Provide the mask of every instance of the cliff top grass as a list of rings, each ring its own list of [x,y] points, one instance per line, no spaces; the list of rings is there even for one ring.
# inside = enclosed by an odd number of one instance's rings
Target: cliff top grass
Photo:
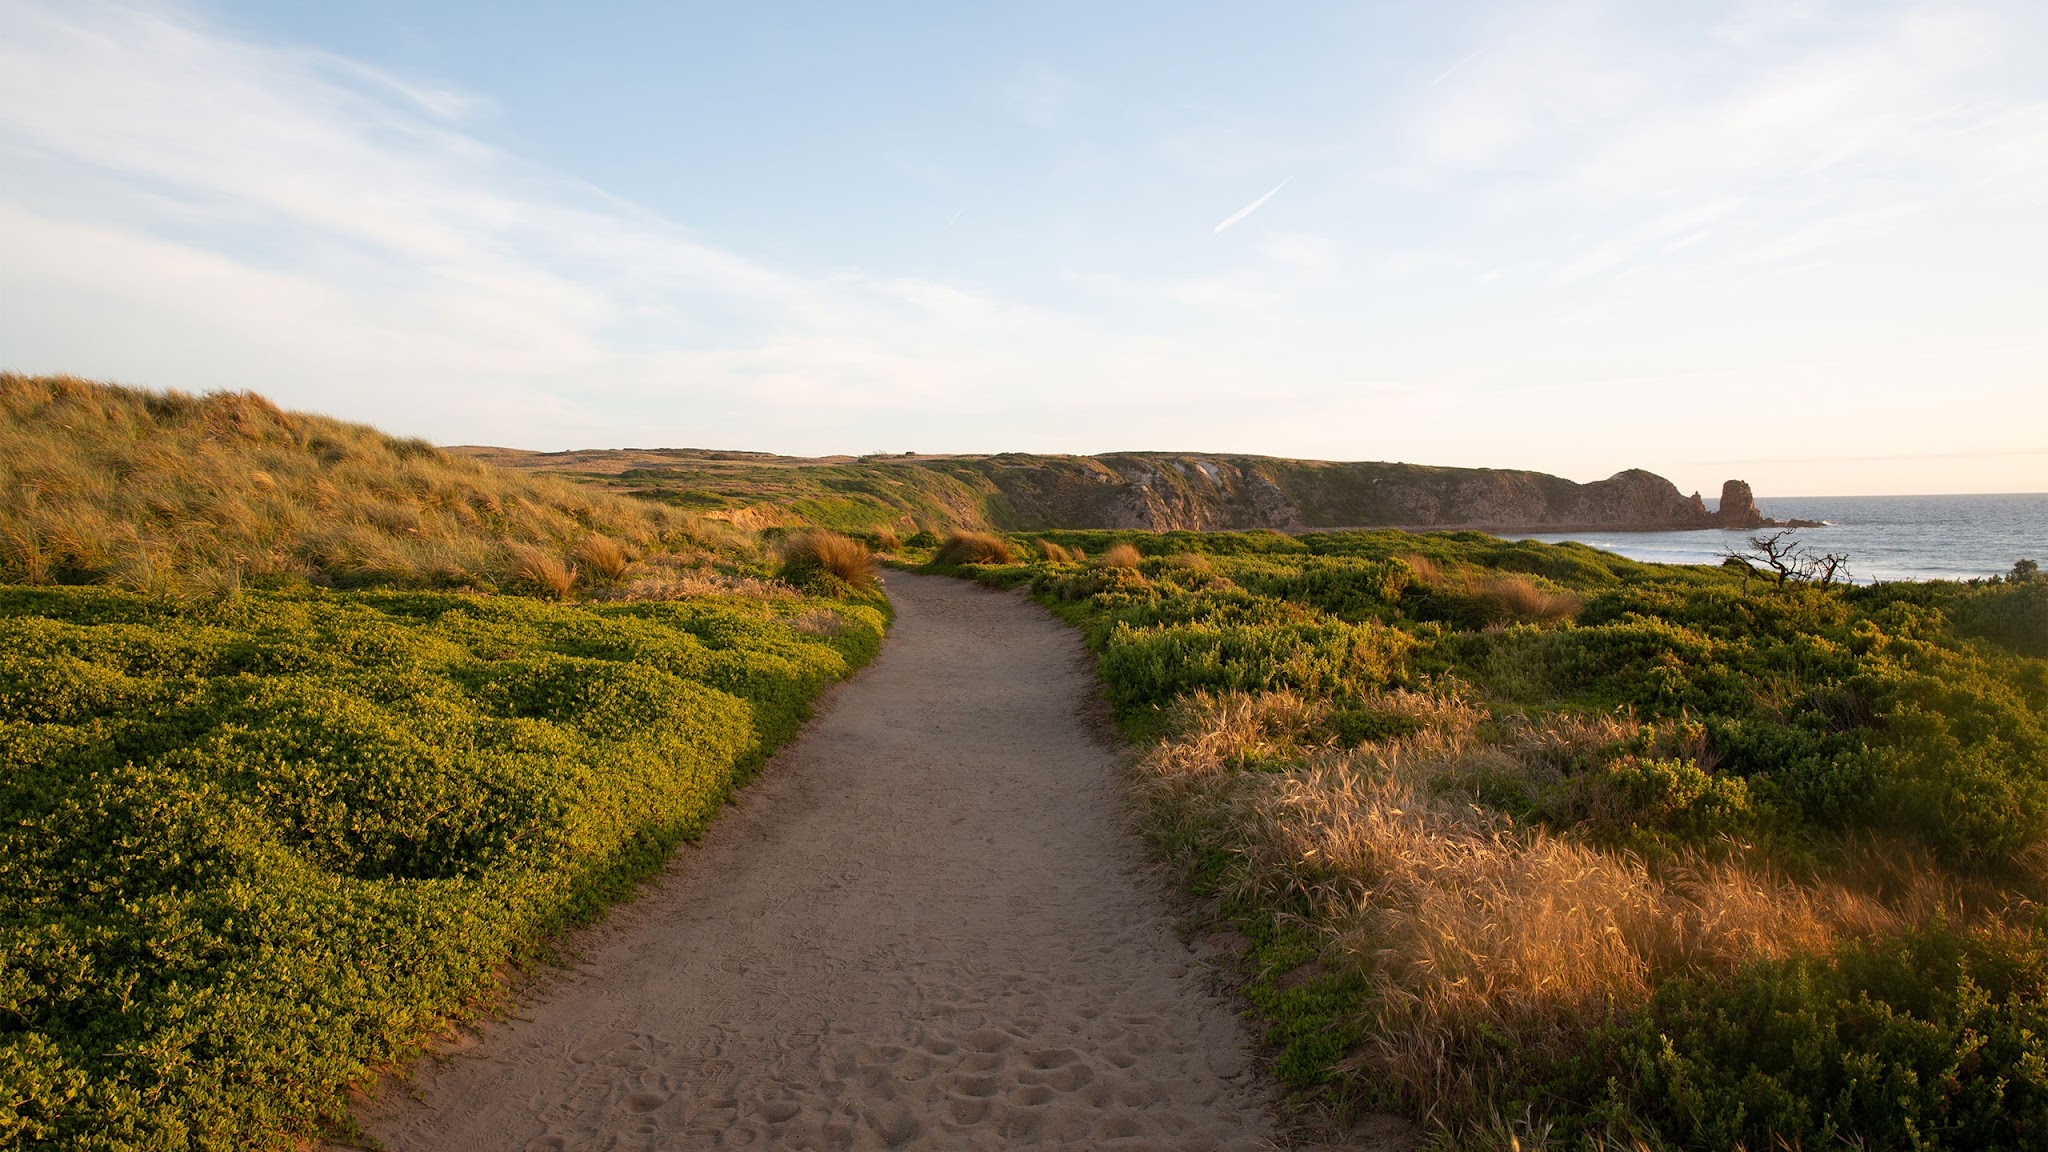
[[[660,560],[671,568],[758,558],[751,538],[674,509],[591,489],[563,479],[498,468],[361,425],[283,410],[256,394],[155,392],[65,377],[35,377],[0,373],[0,582],[106,584],[149,593],[217,593],[250,582],[525,590],[555,595],[622,580],[635,560]]]

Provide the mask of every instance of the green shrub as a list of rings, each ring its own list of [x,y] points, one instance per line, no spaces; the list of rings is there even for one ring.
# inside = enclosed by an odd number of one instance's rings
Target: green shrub
[[[1374,623],[1353,625],[1334,620],[1311,624],[1254,626],[1201,623],[1134,628],[1119,624],[1103,646],[1100,667],[1116,706],[1163,705],[1198,691],[1260,691],[1296,689],[1318,692],[1369,689],[1385,685],[1394,674],[1408,639],[1402,632]]]
[[[658,867],[672,846],[712,818],[728,792],[801,722],[815,692],[874,652],[884,621],[868,604],[718,600],[590,606],[443,593],[251,593],[205,616],[113,590],[0,588],[0,1005],[0,1147],[237,1149],[271,1144],[341,1113],[346,1086],[399,1059],[492,986],[493,973],[564,924],[587,917]],[[795,615],[824,611],[841,622],[829,635],[792,626]]]
[[[1727,981],[1682,976],[1661,985],[1646,1010],[1621,1025],[1562,1088],[1579,1098],[1604,1099],[1606,1111],[1686,1148],[1859,1147],[1986,1150],[2039,1148],[2048,1136],[2048,960],[2038,935],[1962,931],[1937,923],[1897,938],[1847,945],[1836,956],[1760,962]]]
[[[1604,839],[1627,839],[1641,831],[1669,834],[1685,841],[1698,842],[1745,830],[1756,816],[1745,779],[1705,771],[1695,760],[1623,756],[1599,768],[1572,778],[1569,809],[1584,833]]]
[[[2016,653],[2037,658],[2048,658],[2048,582],[2035,575],[2033,579],[2011,583],[2004,587],[1982,590],[1967,600],[1957,608],[1958,631],[1967,636],[1981,637]]]

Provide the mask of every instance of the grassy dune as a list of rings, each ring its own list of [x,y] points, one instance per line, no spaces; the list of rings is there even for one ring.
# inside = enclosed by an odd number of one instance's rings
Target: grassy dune
[[[255,396],[169,397],[74,381],[4,378],[5,581],[0,592],[0,1148],[225,1149],[287,1146],[345,1116],[346,1089],[405,1058],[450,1018],[488,1003],[503,965],[541,953],[551,933],[590,916],[653,872],[802,721],[815,694],[877,651],[887,613],[856,546],[831,538],[779,559],[750,536],[669,512],[475,464],[365,429],[278,411]]]
[[[496,468],[363,426],[279,409],[254,393],[219,393],[202,396],[151,392],[74,379],[0,373],[0,580],[30,584],[108,584],[150,594],[218,594],[244,584],[431,587],[538,592],[553,595],[618,581],[643,557],[674,567],[748,551],[753,541],[721,524],[547,476]]]
[[[1573,545],[1512,544],[1482,536],[1368,532],[1317,536],[1069,533],[1010,539],[1017,561],[950,567],[998,585],[1022,584],[1086,632],[1119,719],[1146,750],[1138,775],[1153,840],[1250,940],[1248,998],[1267,1023],[1277,1073],[1304,1098],[1336,1111],[1392,1107],[1422,1120],[1447,1147],[2030,1148],[2048,1138],[2048,947],[2040,904],[2048,876],[2048,664],[2039,659],[2044,585],[1764,588],[1724,570],[1646,566]],[[1075,562],[1129,547],[1136,563]]]

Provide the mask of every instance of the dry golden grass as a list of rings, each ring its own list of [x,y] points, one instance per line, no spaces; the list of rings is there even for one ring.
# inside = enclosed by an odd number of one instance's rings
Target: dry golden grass
[[[1488,1060],[1567,1055],[1611,1012],[1641,1002],[1661,976],[1682,970],[1729,970],[1754,959],[1823,950],[1843,935],[1893,928],[1958,898],[1930,880],[1942,871],[1905,861],[1885,873],[1897,890],[1880,897],[1875,884],[1827,882],[1802,886],[1750,869],[1738,859],[1682,860],[1653,868],[1641,859],[1562,837],[1475,804],[1455,783],[1479,771],[1553,774],[1577,746],[1622,735],[1626,720],[1556,721],[1492,743],[1478,739],[1483,710],[1455,697],[1398,692],[1365,702],[1373,710],[1406,714],[1422,726],[1410,735],[1345,751],[1315,737],[1329,704],[1290,693],[1199,695],[1183,705],[1177,735],[1153,749],[1138,769],[1156,832],[1218,827],[1237,863],[1235,886],[1265,906],[1309,907],[1327,933],[1326,962],[1355,968],[1376,987],[1367,1042],[1351,1064],[1423,1118],[1464,1130],[1486,1121],[1487,1087],[1508,1075]]]
[[[795,534],[782,541],[780,551],[785,579],[800,582],[815,573],[825,573],[850,586],[861,587],[872,584],[876,577],[873,557],[866,545],[838,533],[824,530],[812,530]]]
[[[595,599],[625,602],[674,601],[710,596],[734,596],[758,600],[795,599],[802,594],[783,582],[731,574],[711,567],[685,569],[671,568],[652,568],[629,577],[616,586],[593,593]]]
[[[608,581],[616,581],[623,578],[632,560],[624,547],[614,538],[596,535],[587,537],[578,544],[575,553],[575,561],[585,572]]]
[[[1444,575],[1440,567],[1430,558],[1416,554],[1407,554],[1397,558],[1410,569],[1416,582],[1425,585],[1440,585],[1443,581]]]
[[[1107,568],[1137,568],[1143,559],[1142,554],[1132,545],[1127,542],[1119,541],[1109,546],[1098,555],[1096,562],[1099,566]]]
[[[1578,594],[1567,589],[1551,586],[1524,574],[1475,570],[1450,570],[1426,557],[1412,554],[1398,557],[1411,571],[1414,582],[1423,586],[1486,601],[1502,616],[1513,619],[1542,621],[1572,618],[1583,608],[1583,600]]]
[[[1583,600],[1577,593],[1564,589],[1544,588],[1528,577],[1520,574],[1500,574],[1487,579],[1480,587],[1480,594],[1498,606],[1507,615],[1524,620],[1551,620],[1575,617],[1583,606]]]
[[[580,575],[567,560],[539,546],[514,542],[510,547],[513,577],[545,594],[557,599],[567,599],[572,595]]]
[[[969,531],[952,533],[941,543],[934,556],[934,562],[945,565],[982,564],[1008,564],[1014,559],[1014,552],[1006,540],[993,534]]]
[[[873,530],[874,546],[876,551],[886,553],[893,553],[901,550],[903,546],[902,539],[894,529],[888,526],[883,526]]]
[[[558,587],[552,564],[535,569],[530,550],[543,550],[564,566],[572,553],[592,574],[622,573],[632,552],[671,549],[756,550],[751,538],[667,508],[593,491],[554,478],[496,468],[358,425],[283,411],[258,395],[157,393],[75,379],[0,373],[0,581],[106,582],[151,592],[232,587],[245,579],[280,578],[464,587],[521,579]]]
[[[1075,552],[1057,543],[1043,539],[1034,542],[1048,562],[1066,564],[1077,562]]]
[[[846,629],[845,620],[836,613],[823,609],[817,609],[789,619],[790,626],[796,631],[803,634],[829,638],[841,635]]]

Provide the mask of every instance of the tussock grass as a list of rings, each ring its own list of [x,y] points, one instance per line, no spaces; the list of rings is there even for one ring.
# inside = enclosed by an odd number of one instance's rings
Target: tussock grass
[[[970,564],[1008,564],[1014,559],[1015,554],[1009,543],[1001,536],[978,532],[957,532],[946,537],[935,553],[933,563],[942,566],[956,566]]]
[[[1135,569],[1143,562],[1143,555],[1133,546],[1127,542],[1118,542],[1105,549],[1096,556],[1095,563],[1103,568],[1116,568]]]
[[[1480,594],[1495,605],[1507,616],[1523,620],[1548,621],[1575,617],[1583,607],[1583,599],[1577,594],[1568,590],[1542,587],[1524,574],[1502,574],[1487,579],[1481,587]]]
[[[780,545],[782,561],[780,575],[784,581],[800,587],[806,587],[816,583],[820,578],[828,578],[850,588],[864,588],[873,585],[876,577],[873,558],[866,545],[838,533],[822,530],[811,530],[788,537]]]
[[[1078,554],[1079,550],[1069,548],[1045,539],[1038,539],[1035,543],[1040,552],[1049,563],[1070,564],[1086,557]]]
[[[1549,621],[1575,618],[1585,603],[1578,593],[1524,573],[1491,571],[1482,568],[1446,565],[1425,556],[1411,554],[1399,558],[1408,569],[1413,586],[1427,590],[1452,603],[1463,601],[1461,616],[1474,622]]]
[[[559,599],[569,599],[578,581],[579,573],[570,562],[546,548],[535,545],[515,542],[507,547],[512,561],[511,573],[515,579],[546,595]]]
[[[592,535],[578,543],[574,555],[578,567],[594,578],[615,582],[625,575],[632,561],[626,549],[616,538]]]
[[[674,509],[596,492],[561,479],[494,468],[364,426],[282,410],[256,394],[153,392],[65,377],[0,374],[0,582],[101,583],[157,594],[238,586],[246,580],[427,587],[484,587],[520,581],[566,596],[557,566],[575,563],[593,576],[617,580],[628,553],[645,550],[754,549],[752,538],[719,530]]]

